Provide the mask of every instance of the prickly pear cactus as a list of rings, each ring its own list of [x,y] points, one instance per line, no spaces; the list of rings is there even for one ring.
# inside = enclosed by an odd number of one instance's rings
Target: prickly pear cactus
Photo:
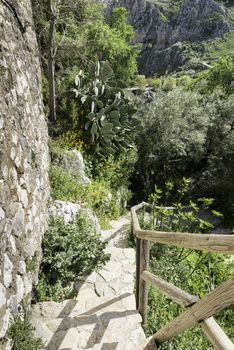
[[[124,86],[120,81],[113,81],[113,71],[108,62],[97,62],[93,70],[91,70],[91,75],[87,75],[82,71],[76,76],[75,83],[76,87],[74,91],[85,112],[85,123],[84,127],[85,131],[89,136],[89,141],[97,153],[102,154],[113,154],[121,149],[131,147],[134,136],[134,131],[138,125],[138,122],[134,115],[136,111],[131,104],[128,98],[126,98],[123,90]]]

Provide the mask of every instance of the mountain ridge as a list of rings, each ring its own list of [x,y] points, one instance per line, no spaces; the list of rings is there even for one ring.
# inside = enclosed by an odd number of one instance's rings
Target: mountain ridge
[[[188,43],[193,43],[210,40],[217,38],[223,38],[225,33],[229,32],[231,28],[231,24],[229,21],[229,13],[227,7],[213,0],[185,0],[182,2],[172,2],[169,0],[160,1],[134,0],[105,0],[108,10],[118,6],[124,6],[128,11],[130,24],[132,24],[136,31],[136,42],[141,43],[142,47],[139,59],[139,73],[148,76],[170,73],[179,69],[189,61],[188,47]]]

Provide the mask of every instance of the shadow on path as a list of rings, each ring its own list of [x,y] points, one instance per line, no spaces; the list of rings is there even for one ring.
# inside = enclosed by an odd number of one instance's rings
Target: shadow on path
[[[57,350],[62,343],[66,335],[68,330],[72,328],[76,328],[85,325],[94,324],[95,326],[86,344],[86,348],[92,348],[95,344],[100,343],[111,320],[128,316],[138,314],[138,310],[118,311],[108,311],[104,312],[98,316],[94,314],[99,311],[106,307],[111,305],[131,295],[130,293],[126,293],[122,295],[112,299],[82,314],[75,317],[68,317],[79,301],[72,299],[74,300],[69,300],[64,308],[60,313],[58,317],[63,319],[58,327],[55,332],[46,348],[48,350]],[[101,350],[113,350],[117,348],[118,343],[103,343]],[[65,333],[61,336],[58,340],[57,333],[61,331]],[[54,347],[56,342],[56,348]]]
[[[114,246],[118,248],[126,248],[128,244],[126,236],[126,230],[130,224],[126,223],[111,235],[103,241],[109,243],[110,241],[114,241]],[[115,238],[118,237],[118,240],[115,241]]]

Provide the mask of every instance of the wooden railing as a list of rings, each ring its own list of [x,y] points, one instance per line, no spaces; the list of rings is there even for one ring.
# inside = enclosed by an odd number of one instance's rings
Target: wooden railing
[[[234,235],[200,234],[170,232],[152,231],[141,229],[136,212],[147,204],[145,202],[131,208],[132,227],[132,231],[136,238],[136,295],[137,307],[145,324],[147,318],[148,296],[148,286],[150,285],[155,287],[176,303],[187,309],[184,312],[155,333],[153,336],[157,344],[163,343],[178,334],[195,325],[200,325],[202,330],[216,350],[234,350],[234,345],[218,324],[213,317],[215,314],[234,303],[234,276],[227,280],[201,300],[197,297],[190,294],[156,276],[149,272],[149,263],[150,241],[178,247],[228,254],[234,254]]]

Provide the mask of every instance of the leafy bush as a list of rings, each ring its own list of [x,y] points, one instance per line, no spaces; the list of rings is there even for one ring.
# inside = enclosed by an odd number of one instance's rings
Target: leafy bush
[[[225,215],[225,219],[228,224],[233,226],[234,220],[234,209],[233,205],[234,201],[234,184],[233,180],[234,164],[234,98],[232,95],[228,96],[223,92],[219,90],[215,90],[212,95],[207,96],[205,106],[210,120],[210,124],[207,133],[205,148],[205,152],[202,164],[202,173],[195,175],[196,183],[196,192],[198,192],[204,196],[211,196],[217,199],[218,208],[222,208]]]
[[[211,93],[218,87],[224,90],[225,93],[229,95],[234,92],[234,58],[230,57],[222,57],[209,69],[207,71],[200,73],[196,80],[195,79],[194,87],[203,93]]]
[[[155,90],[161,87],[161,79],[159,78],[148,78],[147,80],[150,86],[152,86]]]
[[[150,220],[148,222],[149,227],[154,230],[162,230],[166,231],[182,232],[205,233],[214,228],[214,225],[204,218],[207,216],[210,218],[223,218],[223,214],[211,208],[215,201],[213,198],[199,198],[195,201],[192,201],[189,197],[189,192],[191,185],[191,179],[182,178],[178,184],[168,180],[165,184],[165,193],[155,185],[155,190],[149,197],[149,201],[152,205],[150,215]],[[164,208],[167,205],[172,205],[173,209]]]
[[[133,27],[128,24],[127,17],[127,12],[125,8],[119,7],[113,10],[110,20],[107,23],[104,11],[104,6],[94,0],[87,1],[79,0],[75,2],[70,0],[62,0],[55,7],[57,19],[55,38],[55,44],[57,48],[56,57],[56,69],[57,83],[63,85],[61,90],[66,91],[66,83],[64,80],[64,73],[71,71],[75,67],[86,68],[88,62],[98,59],[101,61],[108,60],[113,68],[117,79],[121,79],[127,81],[133,80],[137,72],[137,58],[139,50],[138,46],[133,44],[135,34]],[[48,21],[47,2],[43,0],[39,3],[35,0],[33,2],[34,20],[40,49],[42,57],[47,57],[48,30],[47,29],[49,25]],[[47,64],[43,59],[43,69],[46,73]],[[63,34],[66,28],[66,35]]]
[[[81,202],[84,197],[85,193],[85,189],[84,185],[81,185],[79,181],[78,176],[77,178],[66,171],[62,168],[61,167],[52,165],[50,168],[49,172],[50,184],[52,192],[52,196],[55,200],[59,200],[75,202]]]
[[[69,130],[65,132],[61,134],[61,135],[59,138],[60,141],[64,146],[65,147],[69,149],[75,149],[79,151],[84,151],[87,147],[87,145],[82,140],[81,133],[82,135],[81,131],[77,131]]]
[[[125,212],[126,203],[131,197],[131,192],[129,189],[129,178],[133,172],[135,163],[137,159],[137,151],[135,147],[125,150],[115,156],[110,156],[106,158],[96,159],[90,156],[85,155],[86,173],[92,181],[90,184],[84,185],[80,183],[79,177],[64,170],[62,167],[54,164],[63,164],[66,151],[66,159],[68,156],[67,149],[63,148],[63,142],[59,139],[57,140],[50,140],[50,153],[53,164],[50,169],[50,183],[52,191],[52,195],[54,199],[82,203],[82,205],[92,209],[97,215],[102,228],[107,228],[110,220],[118,217]]]
[[[136,167],[137,172],[133,181],[139,186],[134,190],[139,193],[139,187],[144,196],[151,192],[155,183],[159,185],[169,178],[175,179],[184,176],[191,176],[194,180],[193,192],[195,197],[199,194],[205,197],[215,197],[218,209],[223,208],[226,220],[229,224],[234,221],[233,206],[234,191],[232,177],[233,171],[234,137],[233,139],[234,99],[232,94],[227,95],[221,83],[221,89],[215,89],[210,95],[189,90],[177,88],[166,93],[160,89],[156,90],[154,101],[142,103],[142,99],[136,102],[138,107],[142,128],[138,133],[136,142],[139,147],[139,161]],[[199,83],[207,85],[206,78]]]
[[[177,79],[177,86],[168,91],[163,91],[163,77],[162,86],[155,89],[155,98],[150,101],[143,96],[135,97],[139,117],[142,127],[139,131],[136,141],[139,151],[139,160],[136,166],[136,172],[133,183],[136,184],[134,191],[143,195],[138,200],[141,200],[151,192],[155,183],[160,186],[167,178],[179,179],[183,176],[193,177],[193,194],[196,199],[199,195],[215,198],[218,210],[223,210],[227,224],[233,226],[234,218],[234,209],[233,202],[234,194],[233,179],[234,149],[233,134],[234,126],[233,122],[234,118],[233,77],[233,58],[227,57],[219,60],[209,69],[201,73],[191,82],[190,77],[183,75]],[[164,81],[171,77],[165,77]]]
[[[134,82],[135,84],[133,85],[135,85],[141,89],[144,89],[145,88],[147,84],[147,80],[145,76],[143,75],[137,75]]]
[[[7,338],[8,336],[11,340],[11,349],[14,350],[40,350],[44,349],[44,346],[41,339],[37,338],[35,338],[33,332],[34,332],[34,328],[32,324],[31,324],[29,312],[24,309],[23,313],[15,318],[9,329],[7,333]]]
[[[170,77],[167,77],[163,78],[162,83],[162,89],[167,92],[172,90],[176,88],[177,84],[177,82],[176,78],[172,77],[168,76]]]
[[[35,252],[33,256],[31,258],[27,257],[25,261],[26,265],[26,270],[27,272],[31,272],[35,273],[36,272],[39,265],[39,253],[37,252]]]
[[[87,173],[92,180],[92,184],[87,188],[86,199],[87,205],[94,209],[98,217],[103,228],[108,228],[108,221],[111,219],[117,218],[125,212],[126,203],[131,199],[133,193],[129,190],[130,184],[130,178],[134,170],[134,166],[137,159],[137,151],[135,147],[123,151],[116,156],[110,156],[105,159],[104,158],[97,160],[94,159],[89,156],[86,160],[86,165]]]
[[[182,308],[174,303],[157,290],[150,287],[149,292],[149,313],[145,331],[148,336],[152,335],[155,331],[160,329],[164,325],[172,320],[182,312]],[[197,350],[212,350],[213,348],[201,330],[197,327],[193,327],[159,346],[159,350],[172,350],[176,349],[183,350],[189,350],[193,348]],[[164,265],[168,265],[168,262],[165,257]]]
[[[90,157],[87,158],[87,164],[89,175],[90,177],[99,182],[103,181],[108,187],[116,191],[118,191],[121,187],[125,187],[126,190],[129,186],[129,179],[135,170],[134,166],[138,158],[137,148],[135,146],[131,148],[124,150],[116,156],[111,156],[97,160]]]
[[[185,89],[191,88],[190,87],[192,83],[192,80],[190,76],[188,75],[183,75],[177,79],[177,86],[179,86]]]
[[[137,73],[137,58],[139,50],[139,46],[133,44],[135,33],[133,27],[128,24],[126,8],[121,7],[113,9],[112,15],[108,24],[102,19],[95,22],[90,22],[83,26],[83,30],[87,33],[86,42],[87,47],[85,49],[90,59],[93,61],[93,57],[97,57],[101,61],[109,61],[115,73],[115,77],[126,82],[130,82],[134,78]],[[94,45],[89,45],[91,41]]]
[[[116,198],[110,188],[108,188],[104,182],[100,182],[94,181],[88,186],[85,198],[85,202],[87,207],[91,208],[96,214],[99,220],[100,224],[103,229],[109,228],[109,220],[117,218],[122,214],[122,209],[119,203],[117,203]]]
[[[106,244],[100,240],[100,236],[96,233],[94,225],[88,217],[82,211],[79,216],[72,222],[66,225],[62,218],[52,218],[47,232],[44,237],[42,244],[43,254],[43,258],[40,271],[39,283],[37,287],[37,297],[39,301],[48,300],[60,301],[71,296],[73,289],[72,283],[77,276],[89,273],[95,269],[100,268],[109,259],[109,255],[104,252]]]
[[[180,175],[190,170],[193,163],[194,169],[204,156],[205,151],[207,131],[210,121],[207,111],[203,106],[201,95],[193,92],[180,90],[178,88],[166,93],[159,90],[156,94],[155,98],[151,103],[139,104],[139,111],[142,128],[139,130],[136,142],[139,147],[139,161],[137,164],[137,172],[139,175],[137,181],[145,191],[149,194],[153,189],[154,184]]]

